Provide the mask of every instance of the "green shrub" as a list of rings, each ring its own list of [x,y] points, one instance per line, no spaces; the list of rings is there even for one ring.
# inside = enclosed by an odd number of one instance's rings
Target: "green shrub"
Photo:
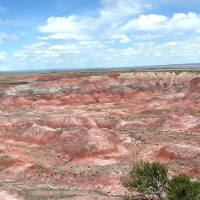
[[[155,196],[159,199],[163,199],[164,198],[167,187],[168,178],[167,175],[168,170],[165,166],[159,163],[140,162],[135,164],[134,164],[130,173],[130,180],[124,182],[124,186],[132,190],[134,189],[138,192],[144,197],[142,198],[149,198]]]
[[[168,171],[167,167],[162,164],[156,162],[152,163],[146,162],[139,162],[134,164],[129,175],[129,179],[123,182],[123,185],[131,191],[131,192],[136,191],[140,194],[136,196],[126,196],[122,198],[125,200],[152,200],[156,199],[163,200],[200,200],[200,182],[196,181],[191,181],[187,176],[182,174],[174,176],[170,180],[168,177]]]
[[[190,180],[186,175],[180,174],[175,176],[174,176],[170,182],[169,180],[168,188],[169,192],[168,193],[168,200],[200,200],[200,182],[195,182]]]

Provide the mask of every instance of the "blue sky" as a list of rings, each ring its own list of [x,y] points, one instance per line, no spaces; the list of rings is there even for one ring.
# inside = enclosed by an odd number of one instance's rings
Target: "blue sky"
[[[167,64],[196,63],[200,63],[200,0],[117,0],[0,0],[0,71],[9,70],[59,69],[64,68],[69,69],[88,68],[141,66]]]

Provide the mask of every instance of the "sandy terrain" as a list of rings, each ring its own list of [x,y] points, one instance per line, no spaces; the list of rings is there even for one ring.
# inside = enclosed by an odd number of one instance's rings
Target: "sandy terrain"
[[[37,200],[41,199],[108,200],[118,200],[126,192],[121,183],[129,171],[132,162],[140,160],[159,161],[168,165],[171,173],[183,172],[192,177],[200,177],[200,74],[196,72],[125,72],[123,73],[67,73],[0,75],[0,174],[1,186],[0,199],[19,200],[23,199]]]

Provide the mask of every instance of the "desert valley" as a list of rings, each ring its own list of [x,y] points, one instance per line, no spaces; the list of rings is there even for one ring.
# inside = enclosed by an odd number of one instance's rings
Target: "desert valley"
[[[141,160],[162,162],[168,166],[172,175],[180,172],[186,174],[192,178],[200,178],[200,73],[196,71],[172,71],[166,72],[87,72],[24,74],[0,74],[0,185],[1,189],[0,199],[7,200],[37,200],[54,199],[59,200],[63,199],[80,200],[118,200],[127,192],[120,182],[127,176],[133,162]]]

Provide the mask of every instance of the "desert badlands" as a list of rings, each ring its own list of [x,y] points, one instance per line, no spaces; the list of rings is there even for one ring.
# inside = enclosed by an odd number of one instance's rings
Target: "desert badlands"
[[[169,72],[103,72],[61,73],[19,74],[0,74],[0,185],[1,189],[0,200],[43,200],[52,199],[59,200],[63,199],[82,200],[119,200],[126,192],[120,182],[126,177],[132,163],[139,160],[160,161],[168,166],[171,174],[182,172],[193,178],[200,177],[200,72],[186,72],[173,71]]]

